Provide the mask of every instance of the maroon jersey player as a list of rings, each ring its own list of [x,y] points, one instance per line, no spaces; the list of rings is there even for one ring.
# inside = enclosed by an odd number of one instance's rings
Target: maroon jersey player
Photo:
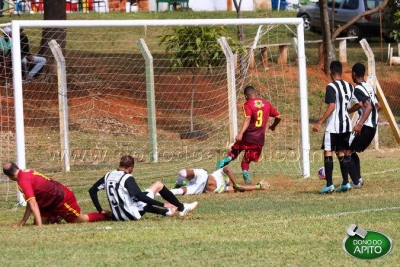
[[[216,166],[217,169],[221,168],[229,164],[232,160],[236,159],[241,152],[244,151],[244,156],[241,163],[243,177],[246,183],[251,183],[249,172],[248,174],[250,162],[258,162],[260,156],[265,142],[265,133],[268,123],[269,117],[274,117],[274,123],[268,128],[273,131],[280,122],[281,120],[279,112],[267,101],[261,98],[257,97],[255,88],[252,86],[247,86],[244,90],[246,101],[243,106],[245,117],[243,124],[238,134],[235,139],[235,142],[232,146],[228,156],[219,161]]]
[[[106,220],[107,218],[104,214],[95,212],[96,213],[83,214],[72,191],[64,185],[33,170],[21,170],[14,162],[8,162],[3,165],[3,172],[12,180],[17,182],[19,188],[27,202],[25,213],[22,220],[16,223],[15,226],[24,226],[33,212],[35,224],[40,227],[43,223],[48,223],[50,218],[54,218],[59,217],[70,223],[74,222],[78,223],[83,222],[90,222]]]

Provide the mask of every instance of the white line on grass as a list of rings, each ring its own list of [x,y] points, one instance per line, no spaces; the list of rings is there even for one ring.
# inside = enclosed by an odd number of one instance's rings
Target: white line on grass
[[[343,212],[328,214],[323,215],[319,216],[311,216],[308,218],[321,218],[332,217],[336,217],[351,214],[366,213],[371,212],[375,212],[391,210],[395,210],[400,209],[400,207],[387,207],[385,208],[379,208],[363,210],[355,211]]]

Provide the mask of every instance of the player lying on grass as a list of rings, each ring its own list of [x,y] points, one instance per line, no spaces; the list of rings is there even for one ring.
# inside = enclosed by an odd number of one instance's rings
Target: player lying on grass
[[[232,170],[228,167],[218,169],[211,174],[209,174],[203,169],[183,169],[179,171],[174,189],[171,189],[171,192],[175,195],[192,195],[204,193],[217,193],[237,191],[242,192],[246,191],[259,190],[265,190],[269,188],[269,184],[262,180],[256,185],[248,185],[242,186],[237,183],[236,179]],[[189,182],[185,185],[183,185],[186,180]],[[229,186],[231,182],[232,186]]]
[[[111,218],[115,220],[121,221],[138,220],[147,212],[153,213],[165,216],[174,216],[178,209],[179,217],[184,217],[190,212],[196,209],[198,202],[189,203],[182,203],[160,182],[156,182],[143,192],[139,187],[134,178],[131,174],[133,170],[135,162],[132,156],[126,155],[121,158],[118,169],[107,173],[90,188],[89,193],[94,204],[98,211],[107,215]],[[103,210],[98,199],[97,191],[106,189],[106,194],[111,211]],[[155,200],[154,197],[158,192],[163,198],[170,203],[165,203]]]
[[[14,162],[8,162],[3,165],[3,171],[12,181],[17,181],[18,186],[27,202],[25,213],[22,220],[13,225],[16,226],[24,226],[32,213],[34,216],[34,223],[38,226],[49,223],[56,217],[58,221],[60,217],[69,223],[75,222],[76,223],[102,221],[108,218],[103,214],[95,212],[96,213],[83,214],[72,191],[64,185],[33,170],[21,170]]]

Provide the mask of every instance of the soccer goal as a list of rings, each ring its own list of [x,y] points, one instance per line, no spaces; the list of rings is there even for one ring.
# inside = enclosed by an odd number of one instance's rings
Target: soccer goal
[[[21,168],[33,168],[60,178],[73,177],[70,183],[88,184],[99,178],[105,170],[116,168],[122,155],[130,154],[136,158],[135,176],[139,179],[159,180],[172,179],[181,168],[203,168],[213,170],[218,160],[226,154],[228,145],[233,139],[243,120],[244,87],[250,84],[256,88],[261,96],[272,103],[282,115],[283,119],[275,132],[268,131],[262,159],[250,169],[254,175],[287,175],[306,177],[310,176],[306,68],[304,48],[303,21],[297,17],[269,19],[156,20],[92,21],[13,21],[13,84],[2,88],[2,106],[9,114],[1,117],[2,133],[8,140],[2,139],[2,160],[15,158]],[[22,83],[19,28],[23,28],[30,41],[31,53],[37,53],[42,46],[53,46],[46,55],[47,63],[34,82]],[[63,40],[42,40],[42,31],[64,31]],[[243,29],[242,41],[237,41],[238,25]],[[229,165],[239,173],[240,160]],[[64,171],[69,171],[75,175],[66,175]]]

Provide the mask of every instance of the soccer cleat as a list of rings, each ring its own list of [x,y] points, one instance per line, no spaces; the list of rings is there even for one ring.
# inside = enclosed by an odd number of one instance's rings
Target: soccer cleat
[[[182,183],[178,183],[178,181],[176,181],[173,188],[171,189],[175,189],[183,187],[181,186],[186,186],[187,184],[186,180],[185,182],[184,180]]]
[[[326,194],[334,192],[334,185],[330,185],[332,186],[325,186],[320,192],[320,194]]]
[[[269,183],[263,180],[261,180],[258,184],[257,182],[257,186],[259,186],[259,189],[263,190],[267,190],[270,186]]]
[[[363,178],[359,178],[359,185],[360,183],[363,187],[364,183]]]
[[[226,157],[219,161],[216,165],[216,169],[219,169],[224,167],[229,164],[232,160],[233,159],[229,156]]]
[[[251,179],[249,173],[245,170],[242,171],[243,176],[243,180],[244,179],[246,184],[250,184],[251,183]]]
[[[172,208],[168,208],[168,210],[166,214],[166,216],[168,216],[173,217],[176,213],[176,209]]]
[[[357,185],[353,184],[351,184],[351,188],[354,189],[361,189],[362,188],[362,184],[359,182]]]
[[[179,217],[181,217],[181,218],[185,216],[189,213],[193,211],[197,208],[198,204],[198,202],[194,202],[192,203],[184,203],[184,210],[179,212]]]
[[[352,185],[351,187],[350,183],[348,183],[344,185],[340,185],[336,191],[337,192],[345,192],[352,189]]]

